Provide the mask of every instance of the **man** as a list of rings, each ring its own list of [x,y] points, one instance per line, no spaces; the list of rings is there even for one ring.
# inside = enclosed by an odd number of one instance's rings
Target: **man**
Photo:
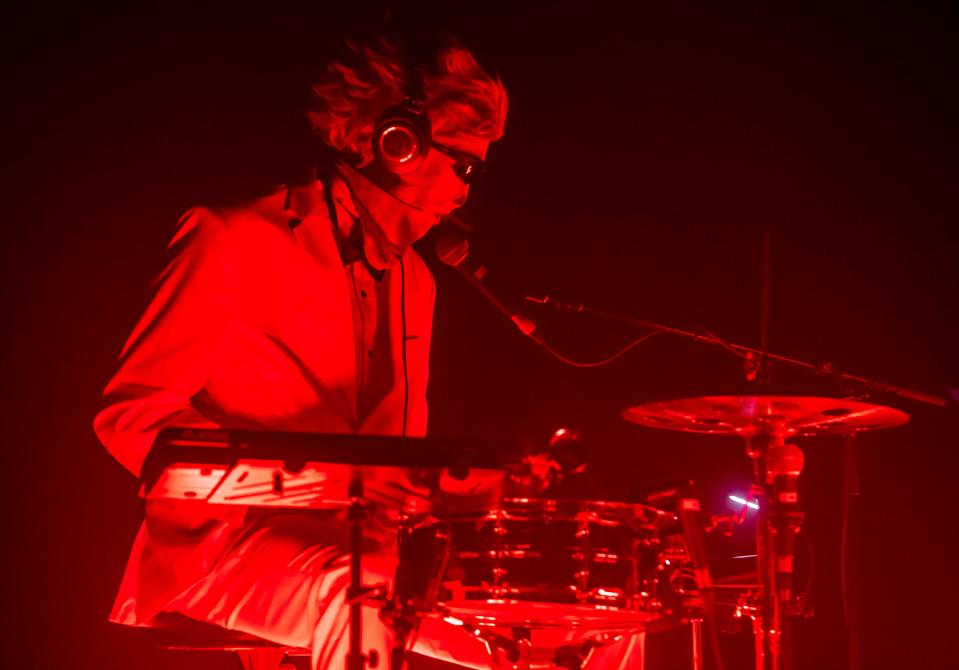
[[[464,47],[451,41],[418,64],[383,40],[373,44],[352,44],[315,85],[316,106],[309,114],[315,134],[331,155],[308,184],[280,188],[264,198],[230,209],[196,208],[184,214],[170,247],[170,260],[156,282],[154,297],[126,344],[94,425],[108,450],[136,476],[158,431],[167,426],[248,428],[310,432],[423,436],[427,425],[426,387],[435,284],[426,266],[410,245],[466,200],[471,180],[481,169],[490,143],[502,136],[508,101],[501,82],[487,74]],[[150,501],[110,619],[130,625],[148,625],[160,612],[173,612],[286,644],[311,648],[313,668],[342,668],[347,650],[348,608],[343,605],[349,574],[343,525],[318,516],[210,506],[204,503]],[[364,582],[388,581],[395,566],[390,533],[369,529],[377,549],[364,558]],[[369,606],[364,613],[364,647],[388,659],[390,633]]]

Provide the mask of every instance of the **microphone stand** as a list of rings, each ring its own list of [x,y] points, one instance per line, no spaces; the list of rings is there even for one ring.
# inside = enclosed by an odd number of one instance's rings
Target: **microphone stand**
[[[805,516],[800,509],[797,482],[803,466],[804,456],[797,446],[785,442],[783,432],[774,424],[760,425],[757,433],[747,438],[747,452],[754,464],[754,482],[751,496],[760,500],[756,531],[758,587],[755,593],[744,595],[737,607],[737,615],[746,614],[752,619],[755,649],[755,670],[789,670],[791,658],[784,652],[787,617],[808,614],[805,603],[796,598],[793,589],[793,576],[795,544]]]
[[[792,670],[792,657],[784,652],[786,617],[809,614],[808,607],[793,592],[793,569],[796,540],[805,517],[799,506],[798,480],[803,467],[804,455],[800,448],[785,441],[786,430],[773,416],[757,420],[754,430],[746,437],[746,450],[753,463],[754,479],[751,496],[761,500],[756,532],[758,587],[755,592],[745,594],[737,607],[737,615],[747,614],[753,621],[755,670]],[[761,389],[769,389],[769,365],[772,361],[835,376],[840,380],[854,383],[873,391],[883,392],[941,408],[948,403],[947,399],[920,391],[838,371],[831,363],[816,363],[768,352],[769,288],[769,234],[764,237],[761,336],[761,350],[728,342],[710,333],[697,332],[543,297],[526,296],[527,300],[561,310],[589,314],[691,339],[697,342],[719,346],[744,359],[747,376],[750,381],[757,381]],[[694,623],[694,657],[701,657],[701,639]],[[850,651],[851,658],[858,663],[858,639],[854,639]]]
[[[757,418],[745,435],[747,453],[753,461],[754,479],[751,495],[761,500],[757,532],[757,553],[758,593],[747,594],[736,609],[738,614],[747,613],[753,620],[756,670],[785,670],[791,670],[791,658],[783,653],[786,616],[808,613],[805,603],[793,594],[792,579],[796,538],[801,530],[804,514],[799,508],[798,481],[805,460],[799,447],[785,442],[787,428],[781,419],[769,416]],[[589,314],[638,326],[659,333],[668,333],[703,343],[720,346],[742,359],[748,381],[757,382],[761,393],[769,389],[771,361],[834,376],[842,382],[850,382],[875,392],[880,392],[943,408],[950,400],[920,391],[838,371],[830,362],[815,363],[768,351],[770,236],[766,231],[763,238],[763,256],[761,308],[761,349],[728,342],[708,332],[696,332],[632,317],[555,300],[548,296],[525,296],[528,301],[566,311]],[[437,254],[442,262],[455,268],[526,335],[568,364],[592,366],[571,361],[557,352],[539,335],[535,323],[503,305],[482,282],[486,269],[469,258],[469,245],[463,237],[451,236],[437,242]],[[694,663],[701,663],[701,623],[694,622]],[[859,656],[853,648],[851,657]]]
[[[548,296],[538,296],[526,295],[526,301],[552,307],[558,310],[591,315],[634,325],[650,330],[682,337],[701,343],[719,346],[739,356],[752,365],[764,357],[768,360],[810,370],[822,375],[831,375],[843,381],[855,384],[874,392],[886,393],[929,405],[943,407],[950,403],[950,399],[913,389],[839,371],[831,362],[812,362],[729,342],[712,334],[694,331],[589,307],[585,305],[560,301]]]

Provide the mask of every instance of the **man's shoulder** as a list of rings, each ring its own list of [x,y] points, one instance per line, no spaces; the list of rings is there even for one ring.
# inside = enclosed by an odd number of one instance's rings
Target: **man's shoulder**
[[[241,202],[215,208],[218,214],[223,218],[226,225],[231,228],[242,228],[263,226],[265,223],[271,226],[286,225],[288,217],[286,207],[287,194],[289,190],[288,186],[282,185],[272,189],[267,193]]]
[[[288,230],[288,213],[286,209],[287,186],[283,185],[274,188],[264,194],[243,201],[226,204],[200,204],[189,208],[180,216],[174,241],[190,236],[197,236],[209,239],[218,238],[256,237]]]

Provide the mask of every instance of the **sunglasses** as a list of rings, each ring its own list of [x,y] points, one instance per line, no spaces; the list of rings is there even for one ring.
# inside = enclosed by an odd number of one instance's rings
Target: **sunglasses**
[[[453,168],[454,172],[464,183],[469,184],[473,183],[484,173],[486,166],[485,161],[474,156],[437,142],[431,141],[431,147],[454,160]]]

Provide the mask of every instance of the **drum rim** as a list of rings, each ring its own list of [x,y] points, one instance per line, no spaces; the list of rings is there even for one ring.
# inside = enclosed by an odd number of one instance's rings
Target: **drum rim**
[[[656,521],[675,520],[675,514],[643,503],[589,499],[580,500],[574,499],[526,497],[509,496],[501,498],[499,502],[489,509],[452,515],[447,519],[454,521],[536,520],[535,514],[547,515],[550,520],[565,521],[613,522],[636,521]]]

